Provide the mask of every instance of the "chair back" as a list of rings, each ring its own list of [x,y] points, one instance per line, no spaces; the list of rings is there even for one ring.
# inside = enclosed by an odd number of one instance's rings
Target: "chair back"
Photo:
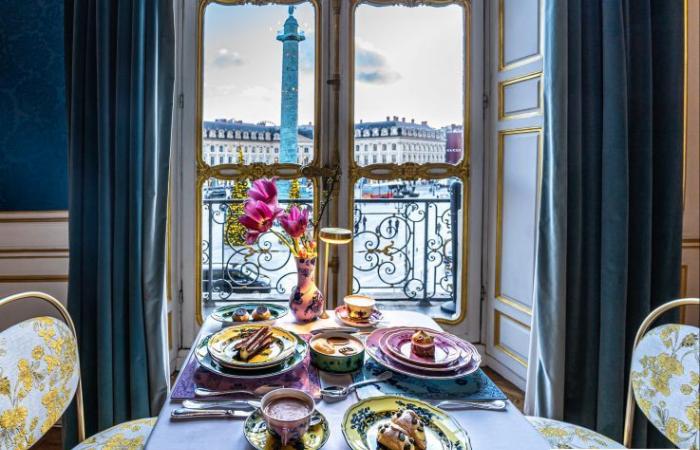
[[[41,299],[56,308],[63,320],[47,316],[29,318],[6,328],[0,334],[0,449],[25,449],[31,447],[57,422],[76,395],[78,410],[78,438],[84,440],[84,431],[78,350],[74,326],[65,308],[55,298],[43,293],[29,292],[0,299],[0,315],[7,305],[30,298]]]
[[[695,326],[675,324],[662,325],[647,331],[652,322],[668,309],[667,304],[652,312],[645,320],[638,332],[632,356],[625,433],[625,446],[630,447],[632,435],[631,422],[634,416],[634,400],[650,422],[673,443],[680,448],[700,449],[700,353],[699,328]],[[683,299],[672,302],[682,302],[676,305],[698,304],[699,299]]]

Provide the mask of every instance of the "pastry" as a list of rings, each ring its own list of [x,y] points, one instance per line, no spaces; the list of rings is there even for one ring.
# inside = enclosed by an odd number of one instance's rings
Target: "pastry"
[[[417,449],[422,450],[426,450],[426,439],[424,426],[419,416],[415,411],[409,409],[405,409],[397,412],[393,415],[391,421],[406,432],[414,440],[414,444]]]
[[[237,308],[233,313],[233,320],[237,322],[248,322],[250,319],[250,315],[246,309],[244,308]]]
[[[323,354],[330,355],[334,355],[335,351],[334,347],[328,344],[328,343],[321,339],[314,341],[312,345],[315,350]]]
[[[411,336],[411,349],[414,354],[418,356],[429,358],[434,358],[435,348],[434,337],[423,330],[419,330]]]
[[[384,423],[378,427],[377,442],[389,450],[416,450],[414,439],[409,436],[402,428],[393,423]]]
[[[265,320],[269,320],[272,316],[272,315],[269,309],[265,306],[259,306],[257,307],[256,307],[252,314],[253,320],[260,321]]]
[[[234,348],[238,351],[238,357],[242,360],[247,361],[266,348],[272,343],[272,332],[270,327],[261,327],[253,333],[235,344]]]

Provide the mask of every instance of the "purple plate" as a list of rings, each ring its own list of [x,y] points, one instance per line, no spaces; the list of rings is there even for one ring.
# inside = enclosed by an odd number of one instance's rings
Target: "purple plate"
[[[379,342],[386,333],[397,328],[385,328],[376,330],[369,335],[366,340],[366,352],[380,365],[390,370],[409,376],[422,379],[443,380],[460,378],[475,372],[479,367],[481,360],[479,353],[473,345],[465,341],[460,341],[460,347],[464,350],[470,352],[472,356],[467,365],[457,368],[437,368],[419,367],[398,361],[386,355],[379,346]]]
[[[448,335],[424,328],[399,328],[385,334],[380,342],[380,348],[384,353],[397,358],[402,362],[433,368],[438,367],[444,368],[465,359],[468,361],[471,357],[470,353],[464,351],[459,346],[459,342],[455,342],[455,339]],[[434,358],[419,356],[412,351],[412,336],[417,330],[421,330],[433,336],[435,345],[435,353]]]

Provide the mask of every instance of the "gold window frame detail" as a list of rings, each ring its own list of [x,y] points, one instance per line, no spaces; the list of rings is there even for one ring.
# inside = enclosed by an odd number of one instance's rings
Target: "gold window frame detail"
[[[468,262],[470,231],[469,224],[470,190],[471,108],[471,32],[472,5],[470,0],[351,0],[349,20],[349,99],[348,124],[349,148],[346,152],[349,171],[348,217],[353,218],[354,197],[353,190],[356,183],[360,178],[380,180],[402,179],[406,180],[427,179],[441,179],[451,177],[459,178],[463,185],[462,224],[461,230],[463,238],[459,279],[461,283],[459,294],[459,312],[456,317],[448,319],[440,318],[435,319],[438,323],[452,325],[462,323],[467,316],[468,298]],[[445,6],[454,4],[462,7],[464,29],[463,42],[464,48],[463,129],[463,158],[458,164],[440,163],[432,163],[420,164],[411,162],[402,164],[390,163],[372,164],[360,167],[355,161],[354,111],[355,69],[355,11],[362,4],[377,6]],[[347,292],[352,290],[354,248],[352,241],[347,248]]]
[[[320,146],[322,130],[321,125],[321,99],[322,93],[320,76],[321,44],[322,35],[321,22],[322,11],[319,0],[200,0],[197,13],[196,50],[195,127],[195,144],[196,160],[194,245],[195,265],[194,281],[195,285],[195,317],[197,324],[202,325],[204,321],[202,310],[202,263],[201,259],[202,217],[202,189],[205,182],[211,178],[226,180],[255,179],[263,177],[277,177],[281,179],[293,179],[303,177],[312,180],[314,192],[313,205],[316,212],[320,206],[319,196],[322,176],[329,176],[333,170],[320,167]],[[266,164],[262,163],[240,164],[223,164],[211,166],[202,158],[203,100],[203,65],[204,19],[206,8],[211,4],[238,6],[247,5],[259,6],[274,5],[297,5],[309,2],[314,8],[315,39],[314,44],[315,59],[314,76],[314,154],[311,162],[304,166],[292,163],[284,163]],[[317,280],[319,275],[317,270],[316,276]]]
[[[537,216],[539,209],[539,200],[541,188],[542,165],[543,149],[543,127],[530,127],[504,130],[498,131],[497,172],[497,209],[496,232],[496,254],[494,282],[495,290],[494,295],[495,299],[520,311],[528,315],[532,315],[532,308],[517,300],[504,295],[501,289],[502,252],[503,224],[503,196],[504,162],[504,142],[506,136],[522,134],[536,134],[537,138],[537,150],[536,197],[535,220],[537,224]]]
[[[538,0],[538,53],[530,55],[506,64],[504,60],[504,49],[505,41],[504,24],[505,20],[504,13],[504,0],[498,0],[498,71],[501,72],[513,69],[537,61],[542,58],[543,54],[543,31],[542,31],[544,0]]]
[[[540,70],[538,71],[507,80],[500,81],[498,84],[498,119],[499,121],[525,118],[539,116],[543,114],[544,97],[543,86],[543,72]],[[538,94],[538,102],[536,108],[531,108],[518,112],[510,113],[506,114],[505,109],[505,88],[512,85],[531,80],[538,79],[538,84],[537,88]]]
[[[501,327],[501,317],[504,316],[518,325],[530,330],[530,326],[505,313],[498,309],[494,309],[494,320],[493,341],[494,347],[508,356],[520,364],[524,367],[527,367],[527,361],[520,355],[502,344],[500,331]]]

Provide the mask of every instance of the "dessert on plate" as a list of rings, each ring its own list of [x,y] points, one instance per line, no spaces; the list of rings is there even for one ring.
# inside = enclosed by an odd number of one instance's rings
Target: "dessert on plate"
[[[271,312],[268,307],[262,305],[257,307],[256,307],[252,314],[253,320],[259,321],[268,320],[269,320],[272,316]]]
[[[379,427],[377,439],[378,443],[390,450],[426,450],[426,439],[424,426],[420,418],[415,411],[408,409],[404,409],[398,411],[392,415],[391,421],[383,424]]]
[[[233,320],[237,322],[248,322],[250,319],[250,315],[246,309],[244,308],[239,308],[234,311],[234,312],[232,316]]]
[[[428,333],[422,330],[419,330],[412,335],[411,340],[411,349],[414,354],[418,356],[429,358],[433,358],[435,354],[435,346],[434,337]]]
[[[238,358],[242,360],[247,361],[251,358],[265,349],[272,343],[272,338],[273,334],[270,327],[261,327],[253,333],[235,344],[234,349],[238,350]]]

